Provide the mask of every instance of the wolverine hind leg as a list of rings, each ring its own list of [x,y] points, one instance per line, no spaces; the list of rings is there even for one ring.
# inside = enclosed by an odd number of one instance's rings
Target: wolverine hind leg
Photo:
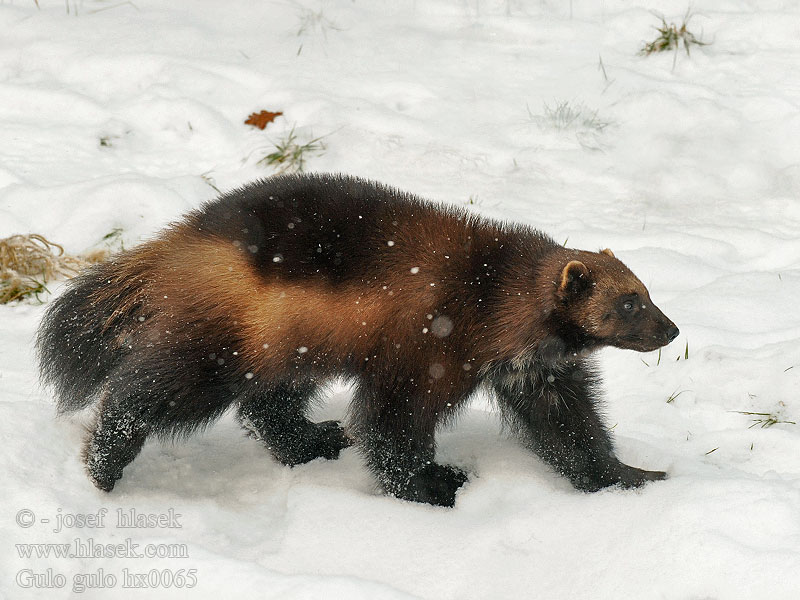
[[[251,436],[261,441],[281,463],[291,466],[305,463],[318,458],[337,459],[341,450],[351,445],[351,441],[337,421],[329,421],[314,423],[307,419],[306,412],[318,388],[313,382],[285,382],[270,386],[267,391],[253,387],[240,399],[237,413],[238,419]]]
[[[85,458],[88,474],[98,488],[109,492],[121,476],[123,470],[138,454],[148,436],[157,436],[163,439],[180,439],[205,426],[222,414],[239,394],[245,380],[236,371],[209,359],[192,344],[168,338],[169,345],[154,348],[136,347],[109,376],[99,404],[97,419],[85,446]]]

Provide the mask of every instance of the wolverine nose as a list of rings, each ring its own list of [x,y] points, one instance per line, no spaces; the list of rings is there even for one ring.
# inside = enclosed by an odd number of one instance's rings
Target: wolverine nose
[[[670,342],[674,340],[678,336],[680,332],[678,328],[678,327],[673,324],[668,330],[667,333],[668,342]]]

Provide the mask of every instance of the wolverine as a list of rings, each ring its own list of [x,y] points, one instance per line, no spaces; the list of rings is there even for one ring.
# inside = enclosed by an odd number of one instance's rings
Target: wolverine
[[[111,491],[148,437],[179,438],[207,425],[232,406],[243,428],[284,465],[298,465],[318,458],[335,459],[344,448],[354,444],[385,493],[401,499],[453,507],[456,493],[468,478],[461,469],[435,462],[437,428],[452,422],[478,388],[490,391],[505,421],[521,442],[581,491],[595,491],[612,485],[630,489],[667,476],[627,465],[616,457],[610,432],[601,418],[598,374],[590,355],[604,345],[647,352],[669,344],[680,330],[654,305],[644,284],[609,250],[594,252],[566,248],[530,226],[497,222],[476,216],[459,207],[436,205],[390,187],[348,175],[278,175],[232,191],[201,207],[145,243],[90,268],[68,283],[65,292],[49,307],[37,334],[41,379],[55,391],[60,413],[94,406],[96,418],[85,443],[84,456],[89,479],[101,490]],[[354,390],[346,421],[311,422],[306,413],[335,377],[351,382]]]

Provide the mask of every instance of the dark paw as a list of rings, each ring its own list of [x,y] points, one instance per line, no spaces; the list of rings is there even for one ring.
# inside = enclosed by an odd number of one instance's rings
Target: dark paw
[[[95,449],[87,450],[84,459],[85,470],[91,482],[99,489],[106,492],[112,491],[116,483],[122,476],[122,469],[106,456]]]
[[[280,448],[272,447],[273,452],[278,460],[287,465],[294,466],[306,463],[319,458],[331,460],[338,458],[341,450],[351,445],[352,441],[345,432],[338,421],[326,421],[312,425],[310,430],[304,434],[301,440],[296,440],[287,448]]]
[[[339,421],[331,420],[316,424],[318,432],[318,437],[315,446],[316,456],[313,458],[338,459],[340,451],[352,445],[352,441],[341,426]]]
[[[576,477],[572,480],[575,487],[581,491],[594,492],[612,486],[619,486],[624,489],[628,489],[640,487],[651,481],[663,480],[668,477],[667,473],[660,471],[647,471],[620,463],[609,472],[587,475]]]
[[[451,466],[434,463],[430,463],[417,473],[411,477],[404,490],[395,496],[403,499],[413,501],[448,507],[453,507],[455,502],[455,495],[457,491],[468,479],[467,475],[461,470]]]
[[[111,492],[113,489],[117,480],[121,478],[121,473],[117,476],[105,476],[93,473],[87,469],[87,473],[91,482],[100,490],[106,492]]]

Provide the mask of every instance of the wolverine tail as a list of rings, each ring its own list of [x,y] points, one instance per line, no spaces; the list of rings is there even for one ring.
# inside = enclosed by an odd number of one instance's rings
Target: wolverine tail
[[[137,309],[141,308],[130,296],[128,285],[113,286],[115,262],[108,262],[93,266],[67,284],[67,289],[47,310],[38,330],[36,344],[41,382],[55,390],[58,409],[60,413],[78,410],[91,404],[97,397],[109,374],[125,355],[126,323],[136,318]]]

